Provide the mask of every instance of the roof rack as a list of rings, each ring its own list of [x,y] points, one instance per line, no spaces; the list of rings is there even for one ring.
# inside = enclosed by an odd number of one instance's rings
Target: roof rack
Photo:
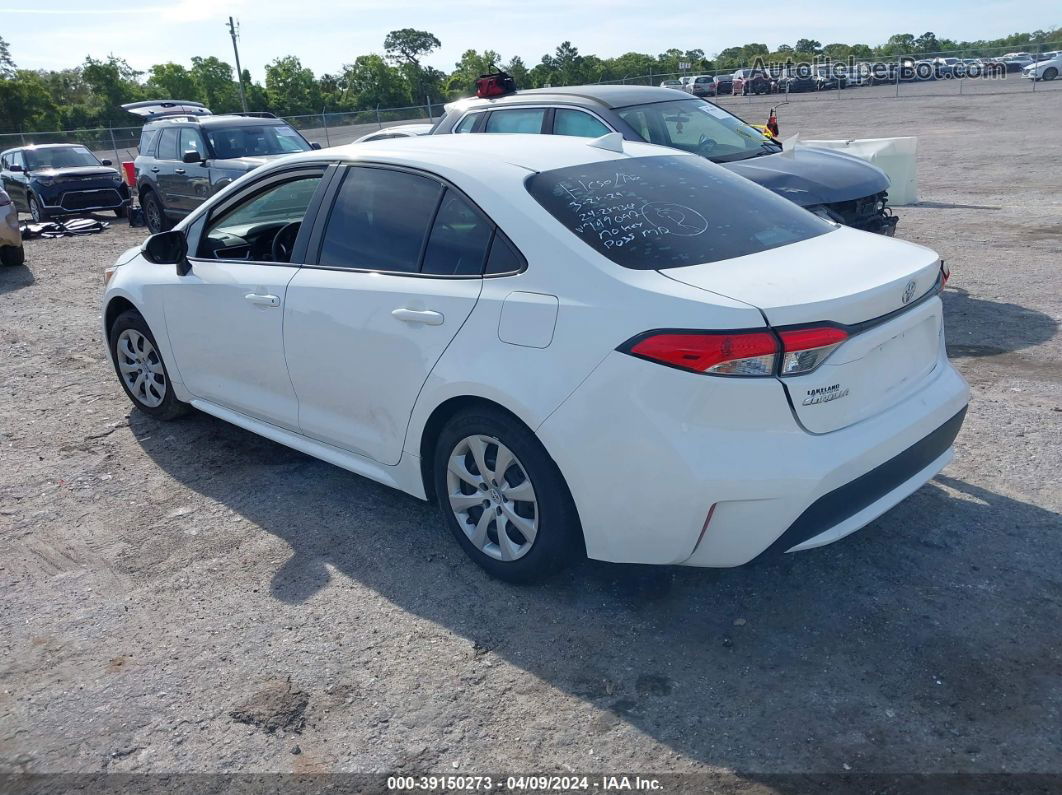
[[[258,118],[270,118],[274,119],[279,117],[270,112],[235,112],[227,115],[231,115]]]

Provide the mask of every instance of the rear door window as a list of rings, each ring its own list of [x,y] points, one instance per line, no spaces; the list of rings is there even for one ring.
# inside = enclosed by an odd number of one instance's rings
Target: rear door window
[[[481,114],[471,113],[462,118],[462,119],[456,126],[453,131],[455,133],[470,133]]]
[[[555,114],[553,134],[560,135],[597,138],[612,132],[606,125],[589,114],[578,110],[562,109],[556,109]]]
[[[753,254],[831,232],[835,226],[760,186],[699,157],[677,155],[610,160],[542,172],[529,178],[525,184],[532,197],[569,231],[599,253],[622,266],[634,269],[662,269],[707,263]]]
[[[443,188],[440,183],[430,178],[406,172],[380,168],[352,167],[347,172],[337,195],[325,228],[318,261],[320,265],[365,270],[414,273],[419,270],[424,244],[439,204]]]
[[[161,133],[158,147],[157,158],[164,160],[178,160],[178,138],[179,132],[178,128],[166,128]]]
[[[483,271],[494,226],[454,190],[448,189],[445,194],[437,212],[424,256],[421,272],[438,275],[480,275]]]
[[[532,109],[513,109],[491,112],[487,120],[484,131],[488,133],[541,133],[546,112],[545,108],[534,108]]]

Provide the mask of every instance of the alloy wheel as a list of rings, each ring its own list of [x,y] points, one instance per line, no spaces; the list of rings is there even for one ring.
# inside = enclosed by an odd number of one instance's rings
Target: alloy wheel
[[[34,223],[41,223],[41,214],[40,207],[35,197],[31,197],[29,200],[29,208],[31,217]]]
[[[119,371],[128,390],[137,401],[150,408],[154,408],[161,405],[166,396],[167,386],[166,376],[161,359],[148,337],[136,329],[129,328],[123,331],[117,339],[115,352]]]
[[[525,469],[513,452],[496,438],[485,435],[474,435],[463,438],[450,453],[446,479],[449,503],[460,527],[474,546],[485,554],[497,560],[508,561],[519,559],[529,552],[538,533],[539,509],[533,485]]]

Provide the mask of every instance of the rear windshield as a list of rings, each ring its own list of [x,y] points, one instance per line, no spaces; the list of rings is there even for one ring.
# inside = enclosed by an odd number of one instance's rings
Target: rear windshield
[[[307,151],[312,147],[294,129],[286,125],[242,126],[210,128],[205,131],[216,156],[221,159],[286,154]]]
[[[653,156],[601,162],[546,171],[528,178],[527,190],[555,219],[595,250],[623,267],[642,270],[662,269],[714,262],[760,252],[818,236],[835,228],[832,224],[759,186],[699,157],[680,156]]]

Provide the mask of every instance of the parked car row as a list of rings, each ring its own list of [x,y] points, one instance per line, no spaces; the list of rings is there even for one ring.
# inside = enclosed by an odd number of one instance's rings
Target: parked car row
[[[1034,56],[1027,53],[1014,53],[998,58],[973,58],[941,57],[905,61],[902,65],[895,62],[856,65],[856,69],[848,70],[846,64],[820,64],[806,70],[794,70],[787,74],[778,74],[760,69],[742,68],[731,74],[685,76],[660,82],[659,87],[685,91],[700,97],[815,91],[846,88],[853,86],[986,76],[1000,72],[1017,73],[1034,79],[1053,80],[1062,72],[1062,52],[1046,52]]]

